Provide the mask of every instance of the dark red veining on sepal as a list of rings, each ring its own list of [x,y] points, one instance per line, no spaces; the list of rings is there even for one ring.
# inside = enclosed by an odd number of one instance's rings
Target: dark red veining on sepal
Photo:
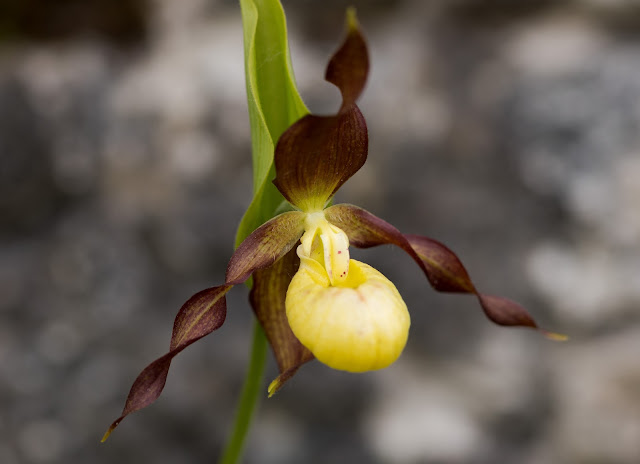
[[[225,281],[226,285],[235,285],[246,281],[254,271],[268,267],[287,253],[298,242],[304,231],[304,223],[305,215],[297,210],[280,214],[258,228],[243,241],[234,253],[228,264]]]
[[[276,176],[274,184],[288,201],[304,211],[321,210],[334,193],[365,164],[368,148],[368,138],[365,120],[357,106],[352,105],[349,110],[330,117],[307,115],[292,126],[281,136],[276,147],[275,158]]]
[[[271,346],[281,374],[288,373],[285,380],[290,379],[300,366],[314,358],[311,352],[300,343],[291,330],[286,314],[285,302],[287,290],[291,281],[299,266],[299,259],[294,248],[270,267],[256,271],[253,275],[253,284],[250,296],[251,305],[264,331]],[[283,382],[278,386],[282,386]]]

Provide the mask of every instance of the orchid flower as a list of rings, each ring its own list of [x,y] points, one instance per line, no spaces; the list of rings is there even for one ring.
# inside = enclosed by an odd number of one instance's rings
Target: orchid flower
[[[536,323],[523,307],[513,301],[479,292],[458,257],[442,243],[424,236],[403,234],[393,226],[364,209],[348,204],[328,206],[337,190],[364,165],[367,156],[368,138],[366,122],[356,102],[364,88],[369,68],[367,47],[355,16],[352,12],[348,15],[346,39],[328,63],[325,78],[341,91],[342,103],[337,113],[331,116],[306,115],[289,127],[277,141],[274,157],[276,175],[273,182],[291,208],[260,226],[239,245],[229,262],[224,284],[203,290],[191,297],[180,309],[175,319],[169,351],[146,367],[134,382],[121,415],[111,426],[104,438],[128,415],[154,402],[163,390],[172,359],[188,346],[222,326],[226,313],[225,295],[234,286],[253,278],[250,302],[273,350],[281,374],[267,388],[270,397],[305,363],[315,358],[332,368],[352,372],[363,372],[387,367],[399,357],[407,341],[410,319],[407,307],[394,284],[371,266],[349,258],[349,246],[365,248],[386,244],[397,245],[412,258],[436,291],[474,294],[488,319],[499,325],[537,328]],[[561,335],[542,330],[547,337],[561,339]]]

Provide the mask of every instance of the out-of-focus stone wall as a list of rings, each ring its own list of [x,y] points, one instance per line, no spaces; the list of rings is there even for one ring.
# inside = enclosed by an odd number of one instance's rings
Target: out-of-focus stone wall
[[[383,371],[359,375],[335,372],[315,362],[305,366],[277,396],[262,403],[247,446],[246,463],[580,463],[635,464],[640,461],[640,29],[640,1],[584,1],[378,0],[356,2],[373,60],[369,83],[360,103],[369,125],[370,151],[367,165],[339,191],[338,200],[361,205],[407,232],[427,234],[455,249],[482,290],[520,300],[544,327],[571,335],[569,343],[553,343],[531,331],[499,328],[486,321],[474,298],[434,293],[412,261],[398,250],[387,248],[353,252],[394,280],[413,314],[409,345],[398,363]],[[216,461],[229,429],[248,354],[252,317],[245,288],[237,288],[228,297],[228,318],[223,328],[185,351],[174,361],[165,392],[155,405],[126,419],[105,445],[98,442],[105,428],[118,415],[137,372],[166,350],[176,310],[195,291],[222,282],[236,226],[251,197],[250,139],[245,100],[240,13],[235,1],[198,0],[129,2],[109,20],[95,13],[107,3],[60,2],[54,25],[38,26],[35,0],[4,10],[0,34],[0,462],[5,464],[149,462],[173,464]],[[340,41],[345,1],[285,1],[295,72],[302,94],[313,111],[329,113],[339,104],[337,92],[322,80],[327,59]],[[272,360],[266,376],[277,375]]]

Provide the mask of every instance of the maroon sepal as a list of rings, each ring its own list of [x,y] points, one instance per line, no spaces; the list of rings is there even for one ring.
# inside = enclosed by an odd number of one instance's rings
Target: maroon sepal
[[[138,375],[131,388],[124,407],[120,417],[113,422],[102,438],[103,443],[126,416],[151,404],[159,397],[164,387],[172,359],[188,346],[217,329],[223,324],[226,316],[226,302],[225,295],[232,286],[222,285],[224,286],[213,287],[199,292],[190,298],[180,309],[175,319],[170,346],[170,351],[150,364]]]
[[[433,288],[442,292],[468,293],[476,295],[486,316],[496,324],[506,326],[521,326],[539,329],[534,320],[522,306],[506,298],[481,294],[475,287],[461,261],[451,250],[441,243],[430,238],[416,235],[404,235],[390,224],[361,208],[351,205],[341,204],[325,209],[325,215],[328,221],[340,228],[348,235],[351,244],[357,247],[366,248],[384,244],[392,244],[398,246],[407,252],[422,269]],[[562,335],[540,330],[550,338],[560,340],[566,338]]]
[[[299,120],[283,133],[276,146],[274,157],[276,176],[273,182],[285,198],[291,203],[303,211],[321,210],[341,185],[360,169],[366,160],[368,147],[368,139],[366,121],[355,103],[364,87],[368,73],[369,63],[366,44],[353,14],[351,12],[348,16],[348,33],[344,42],[331,59],[326,70],[326,80],[334,84],[340,89],[343,99],[339,112],[334,116],[324,116],[308,115]]]
[[[270,267],[254,272],[253,277],[253,285],[250,295],[250,301],[257,318],[262,326],[274,353],[281,374],[279,379],[283,380],[278,384],[278,388],[287,380],[292,377],[300,366],[314,358],[310,351],[301,344],[292,332],[287,319],[285,305],[286,294],[290,281],[298,269],[299,261],[295,249],[293,249]],[[275,392],[270,390],[270,395]],[[282,377],[286,374],[286,379]]]

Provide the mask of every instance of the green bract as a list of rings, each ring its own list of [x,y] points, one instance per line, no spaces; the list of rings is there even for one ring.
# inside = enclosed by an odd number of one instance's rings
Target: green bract
[[[271,182],[275,176],[273,159],[275,143],[283,132],[294,122],[309,112],[297,91],[290,61],[284,13],[279,1],[259,0],[240,0],[243,21],[244,37],[245,75],[251,131],[253,171],[253,199],[240,224],[236,239],[236,246],[240,244],[252,231],[272,217],[284,199]]]

